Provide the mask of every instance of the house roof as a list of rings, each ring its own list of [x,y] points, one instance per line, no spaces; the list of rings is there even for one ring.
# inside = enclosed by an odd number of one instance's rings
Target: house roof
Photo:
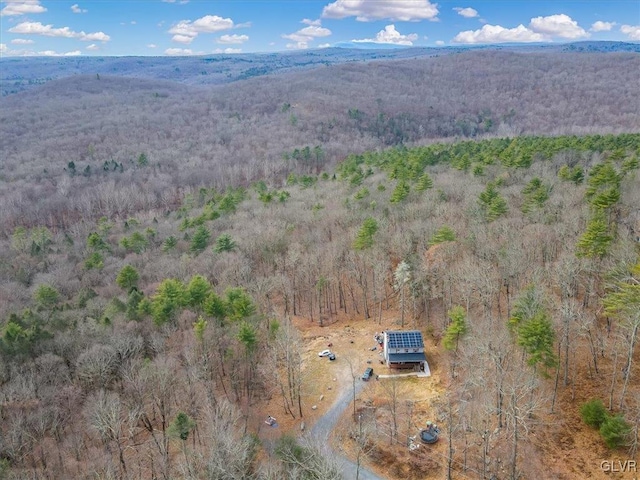
[[[424,344],[421,332],[417,331],[386,331],[386,340],[389,348],[424,348]]]
[[[404,353],[388,354],[388,361],[391,363],[407,362],[410,363],[425,362],[426,360],[425,354],[421,352],[416,353]]]

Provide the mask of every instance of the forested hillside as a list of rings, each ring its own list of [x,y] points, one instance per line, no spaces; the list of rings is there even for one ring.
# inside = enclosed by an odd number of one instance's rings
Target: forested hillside
[[[424,448],[413,456],[411,478],[553,478],[604,477],[602,459],[637,459],[640,406],[637,340],[640,323],[640,204],[639,59],[633,54],[538,54],[518,54],[486,51],[426,59],[334,66],[272,79],[268,77],[208,88],[94,75],[50,82],[36,89],[4,98],[0,121],[2,147],[0,273],[0,474],[10,478],[203,478],[256,479],[341,478],[341,471],[328,449],[301,438],[300,429],[270,444],[255,422],[268,400],[283,406],[280,415],[304,422],[313,409],[314,357],[294,323],[319,324],[328,332],[358,320],[377,332],[381,318],[398,318],[398,327],[419,329],[435,350],[428,353],[446,391],[428,406],[446,438],[445,454],[431,456]],[[395,400],[367,409],[395,421],[388,440],[386,422],[375,423],[380,440],[363,443],[361,435],[344,441],[373,467],[405,454],[412,420],[396,422]],[[384,472],[390,478],[409,478],[398,465]]]
[[[191,85],[203,85],[224,84],[246,79],[279,73],[286,73],[342,63],[444,56],[471,50],[500,50],[524,53],[539,52],[568,52],[572,54],[584,52],[640,52],[640,45],[626,42],[582,42],[567,44],[549,44],[493,46],[458,46],[431,48],[425,47],[402,47],[384,48],[379,44],[367,45],[352,43],[339,48],[327,48],[274,53],[219,54],[179,57],[164,56],[150,57],[106,57],[100,56],[64,57],[0,57],[0,96],[10,95],[39,86],[50,81],[76,75],[112,75],[151,80],[166,80]]]
[[[466,53],[437,58],[341,65],[285,76],[259,78],[219,87],[197,88],[173,83],[101,76],[74,77],[47,83],[38,89],[4,98],[0,119],[0,140],[4,158],[1,172],[3,181],[0,221],[10,229],[19,224],[66,228],[81,218],[133,214],[140,211],[175,206],[183,191],[208,186],[244,185],[261,178],[279,182],[289,173],[317,173],[333,166],[348,154],[395,145],[421,143],[446,138],[466,138],[490,135],[612,133],[637,129],[640,124],[640,99],[636,72],[640,69],[640,58],[635,54],[519,54],[486,51]],[[140,155],[146,156],[152,175],[137,172]]]

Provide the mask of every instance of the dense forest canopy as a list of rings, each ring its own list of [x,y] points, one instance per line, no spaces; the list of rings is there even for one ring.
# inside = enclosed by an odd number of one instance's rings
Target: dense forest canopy
[[[274,77],[265,77],[207,88],[120,77],[80,76],[50,82],[36,89],[4,98],[0,121],[0,143],[4,158],[2,173],[4,184],[0,220],[10,228],[26,221],[29,225],[68,226],[89,212],[99,216],[128,215],[140,211],[174,206],[182,191],[207,186],[246,185],[260,178],[277,181],[290,173],[315,173],[332,167],[347,155],[399,144],[421,144],[444,138],[472,138],[488,135],[616,133],[635,129],[640,123],[640,108],[636,76],[640,63],[637,54],[519,53],[480,51],[424,59],[346,64]],[[136,172],[139,156],[145,153],[151,168],[142,174]]]
[[[264,77],[211,88],[97,75],[58,80],[3,99],[0,127],[3,154],[0,259],[0,473],[8,478],[342,478],[334,454],[305,438],[284,436],[272,444],[251,427],[265,399],[278,398],[284,415],[302,421],[312,408],[309,351],[294,323],[297,319],[330,330],[355,321],[370,322],[372,333],[384,315],[423,332],[447,391],[429,405],[447,437],[447,450],[411,464],[416,478],[571,478],[605,458],[637,458],[640,400],[637,342],[640,306],[639,86],[633,79],[640,65],[636,54],[552,54],[479,51],[433,58],[339,65],[272,78]],[[405,452],[412,421],[396,421],[410,407],[398,405],[395,389],[372,415],[383,415],[377,431],[385,446],[353,436],[348,447],[374,464]],[[574,456],[562,464],[552,459]]]

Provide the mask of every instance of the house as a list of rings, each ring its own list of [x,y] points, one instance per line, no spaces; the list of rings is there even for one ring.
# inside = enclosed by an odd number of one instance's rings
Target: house
[[[426,363],[426,359],[424,349],[424,344],[421,332],[415,331],[387,331],[383,332],[383,351],[384,359],[388,367],[400,369],[411,369],[419,371],[425,371]]]

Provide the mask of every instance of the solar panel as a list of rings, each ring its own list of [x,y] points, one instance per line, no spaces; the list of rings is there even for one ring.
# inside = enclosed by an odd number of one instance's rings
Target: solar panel
[[[388,348],[423,348],[424,345],[421,333],[418,331],[408,331],[404,332],[387,332]]]

